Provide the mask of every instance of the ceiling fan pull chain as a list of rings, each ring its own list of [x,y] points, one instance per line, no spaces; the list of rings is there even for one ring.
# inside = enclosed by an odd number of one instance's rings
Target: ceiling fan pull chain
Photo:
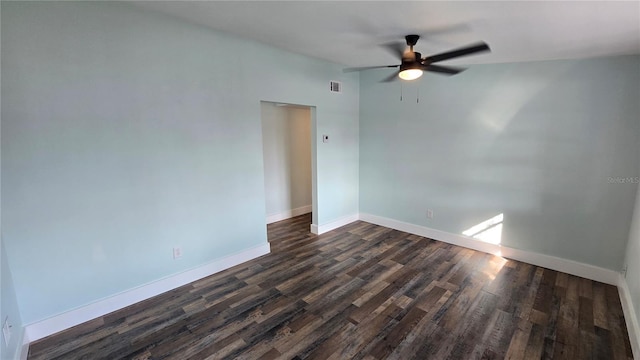
[[[400,101],[403,101],[403,86],[401,82],[400,85]]]
[[[417,92],[416,103],[419,103],[419,98],[420,94],[419,89],[419,85],[417,88]]]

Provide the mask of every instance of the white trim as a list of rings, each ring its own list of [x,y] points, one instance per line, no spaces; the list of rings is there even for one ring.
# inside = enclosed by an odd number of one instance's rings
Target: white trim
[[[311,224],[311,231],[316,234],[327,232],[355,221],[360,220],[444,242],[502,256],[524,262],[618,286],[619,292],[633,351],[634,357],[640,358],[640,329],[631,300],[626,280],[615,271],[556,257],[482,242],[469,237],[369,214],[362,213],[348,216],[320,226]],[[216,260],[204,265],[112,296],[82,307],[25,326],[19,359],[23,360],[27,357],[29,343],[125,307],[247,261],[269,253],[270,249],[269,244],[264,244],[224,258]]]
[[[544,254],[517,249],[502,246],[501,249],[502,256],[508,258],[566,273],[615,286],[619,275],[616,271],[592,265],[571,260]]]
[[[21,338],[17,342],[18,344],[11,355],[9,355],[3,359],[23,360],[27,360],[28,355],[29,343],[28,336],[27,338],[26,328],[22,327],[20,333]],[[5,347],[6,350],[10,350],[9,349]]]
[[[591,265],[557,257],[488,243],[463,235],[455,234],[422,226],[369,214],[360,213],[360,220],[433,239],[452,244],[516,260],[562,272],[613,285],[618,285],[619,272]]]
[[[293,209],[289,210],[279,213],[266,216],[266,223],[269,224],[287,219],[312,212],[312,205],[308,205],[300,207]]]
[[[322,234],[335,229],[351,223],[355,221],[359,220],[359,214],[353,214],[333,221],[322,225],[311,224],[310,229],[311,233],[318,235]]]
[[[629,290],[628,285],[625,278],[620,273],[619,279],[617,284],[626,324],[634,358],[640,358],[640,328]]]
[[[123,308],[149,298],[205,277],[266,254],[270,252],[269,243],[248,249],[239,253],[221,258],[201,266],[137,287],[92,303],[25,326],[26,336],[31,341],[35,341],[63,330]]]
[[[24,327],[22,333],[22,344],[20,350],[19,348],[19,353],[17,358],[21,360],[27,360],[29,347],[30,342],[27,334],[26,327]]]

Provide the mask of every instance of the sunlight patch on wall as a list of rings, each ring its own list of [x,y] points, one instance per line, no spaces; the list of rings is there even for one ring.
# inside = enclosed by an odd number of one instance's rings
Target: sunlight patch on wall
[[[501,243],[501,237],[504,217],[502,213],[469,228],[461,233],[464,235],[469,236],[487,243],[496,244],[496,245]]]
[[[485,92],[485,99],[474,108],[474,114],[479,123],[495,133],[501,133],[527,104],[546,89],[567,70],[569,65],[565,63],[541,63],[529,68],[520,67],[504,74],[495,81],[490,89]],[[544,78],[540,77],[540,73],[548,74]],[[517,77],[517,81],[513,80]]]

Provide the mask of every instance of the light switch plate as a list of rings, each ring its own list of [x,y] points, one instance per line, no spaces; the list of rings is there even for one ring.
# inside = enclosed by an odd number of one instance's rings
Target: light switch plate
[[[9,323],[9,319],[10,318],[6,317],[2,327],[4,342],[5,340],[5,345],[8,346],[9,344],[10,339],[11,335],[11,326]]]

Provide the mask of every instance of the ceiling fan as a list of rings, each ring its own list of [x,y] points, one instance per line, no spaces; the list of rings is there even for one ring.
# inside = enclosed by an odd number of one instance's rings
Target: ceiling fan
[[[463,68],[459,68],[433,64],[438,62],[459,57],[486,51],[491,51],[487,43],[481,42],[457,49],[423,58],[420,52],[414,52],[413,48],[416,44],[420,37],[419,35],[407,35],[405,38],[408,49],[401,43],[392,43],[383,45],[395,55],[401,59],[401,64],[397,65],[387,65],[345,69],[345,71],[356,71],[379,68],[400,68],[388,77],[382,80],[382,82],[389,82],[399,78],[405,80],[414,80],[422,76],[424,71],[434,72],[449,75],[454,75],[466,70]]]

